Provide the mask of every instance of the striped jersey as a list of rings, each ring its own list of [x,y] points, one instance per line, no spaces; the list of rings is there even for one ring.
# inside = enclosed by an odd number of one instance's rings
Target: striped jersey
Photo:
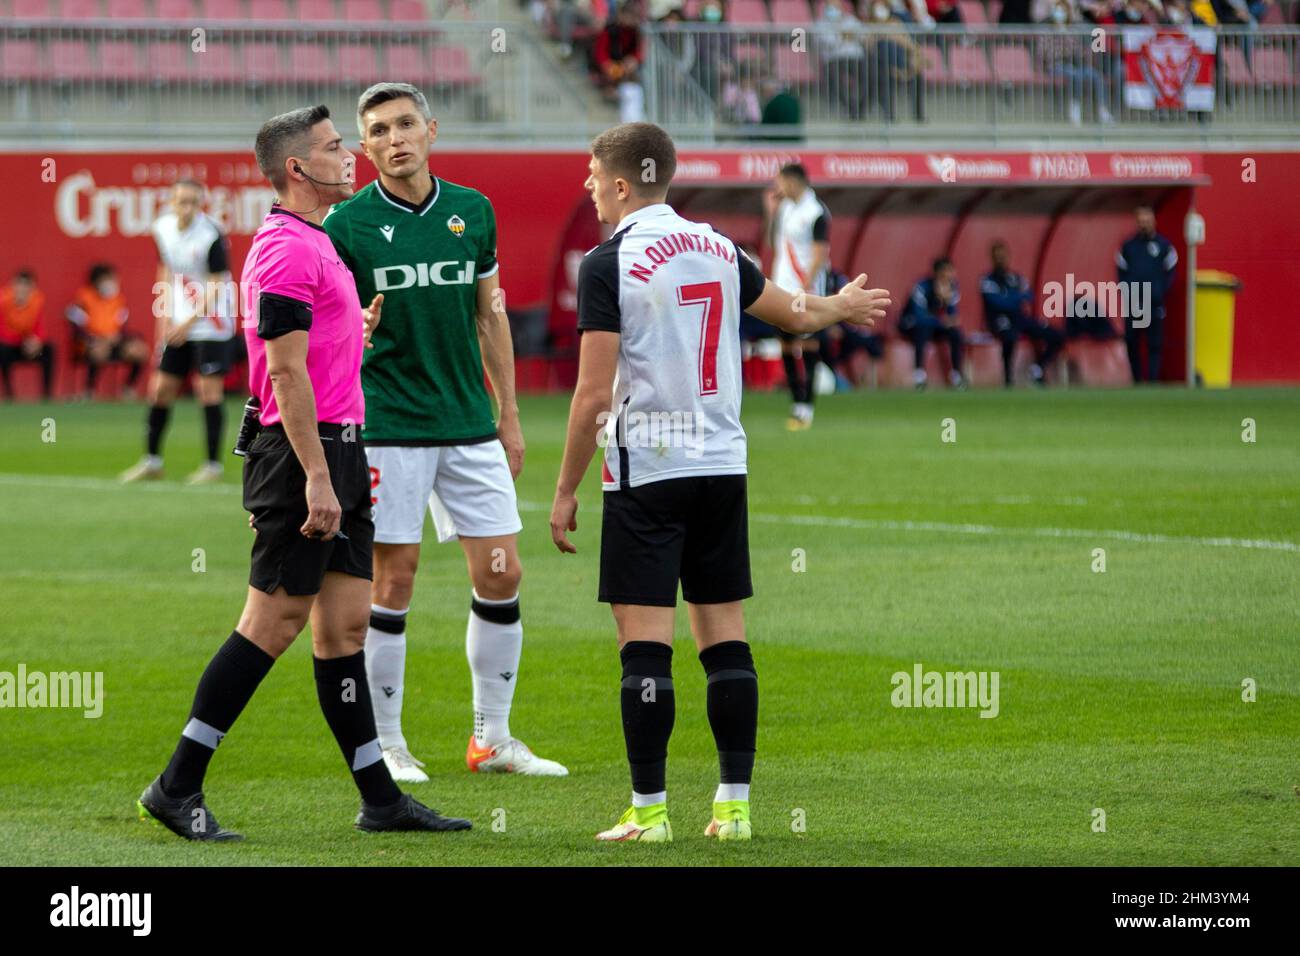
[[[798,200],[783,198],[778,205],[775,215],[773,272],[772,279],[778,286],[793,294],[808,290],[814,294],[823,295],[827,293],[830,268],[828,261],[816,276],[811,275],[814,242],[829,242],[830,213],[811,187],[807,187]]]
[[[230,269],[227,240],[213,221],[201,212],[195,214],[187,228],[181,229],[177,215],[168,212],[155,221],[151,231],[156,244],[160,261],[172,275],[166,294],[168,318],[173,325],[185,322],[198,311],[205,314],[191,326],[188,341],[224,341],[232,338],[235,332],[233,287],[227,283],[214,287],[209,298],[209,281],[222,280]]]
[[[587,254],[580,269],[578,287],[578,330],[619,332],[619,355],[611,406],[603,422],[603,488],[612,491],[677,477],[746,474],[746,437],[740,422],[741,382],[739,327],[741,313],[759,297],[766,281],[760,269],[726,237],[704,224],[683,219],[666,203],[643,207],[624,218],[613,235]]]

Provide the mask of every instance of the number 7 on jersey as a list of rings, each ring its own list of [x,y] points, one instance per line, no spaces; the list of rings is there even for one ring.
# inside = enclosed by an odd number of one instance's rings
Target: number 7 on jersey
[[[717,372],[717,356],[723,312],[722,282],[713,281],[679,286],[677,292],[679,306],[703,305],[698,363],[700,396],[718,393]]]

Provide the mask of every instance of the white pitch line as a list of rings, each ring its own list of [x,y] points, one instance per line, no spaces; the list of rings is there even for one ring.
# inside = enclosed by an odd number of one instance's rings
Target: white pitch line
[[[751,520],[762,523],[862,530],[895,531],[984,536],[1028,536],[1032,537],[1117,540],[1137,543],[1186,545],[1300,553],[1300,544],[1292,541],[1227,537],[1181,536],[1108,529],[1088,529],[1045,527],[1004,527],[980,524],[963,524],[925,521],[870,519],[816,515],[786,515],[750,512]],[[85,477],[0,473],[0,485],[106,491],[120,491],[127,487],[113,480]],[[155,492],[216,493],[234,495],[240,491],[239,486],[218,484],[194,486],[159,481],[138,483],[128,486]],[[518,506],[521,511],[550,513],[550,504],[520,500]]]

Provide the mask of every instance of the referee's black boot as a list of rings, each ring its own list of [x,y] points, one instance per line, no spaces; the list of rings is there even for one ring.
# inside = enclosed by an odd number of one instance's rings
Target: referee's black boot
[[[468,830],[472,825],[469,820],[442,816],[437,810],[428,808],[405,792],[398,802],[390,806],[373,806],[363,802],[355,823],[356,828],[368,832],[422,831],[445,831]]]
[[[163,792],[160,776],[154,780],[136,802],[141,820],[151,820],[183,838],[198,841],[227,842],[244,840],[243,834],[221,827],[206,805],[201,791],[182,798],[173,798]]]

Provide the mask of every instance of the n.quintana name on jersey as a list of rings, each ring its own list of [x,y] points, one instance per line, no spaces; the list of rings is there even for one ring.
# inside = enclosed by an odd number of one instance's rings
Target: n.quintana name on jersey
[[[648,283],[655,270],[670,259],[680,253],[693,252],[713,255],[731,264],[735,264],[735,252],[721,244],[712,242],[707,236],[688,233],[673,233],[648,246],[644,251],[644,256],[654,264],[649,267],[635,261],[627,272],[629,277]]]

